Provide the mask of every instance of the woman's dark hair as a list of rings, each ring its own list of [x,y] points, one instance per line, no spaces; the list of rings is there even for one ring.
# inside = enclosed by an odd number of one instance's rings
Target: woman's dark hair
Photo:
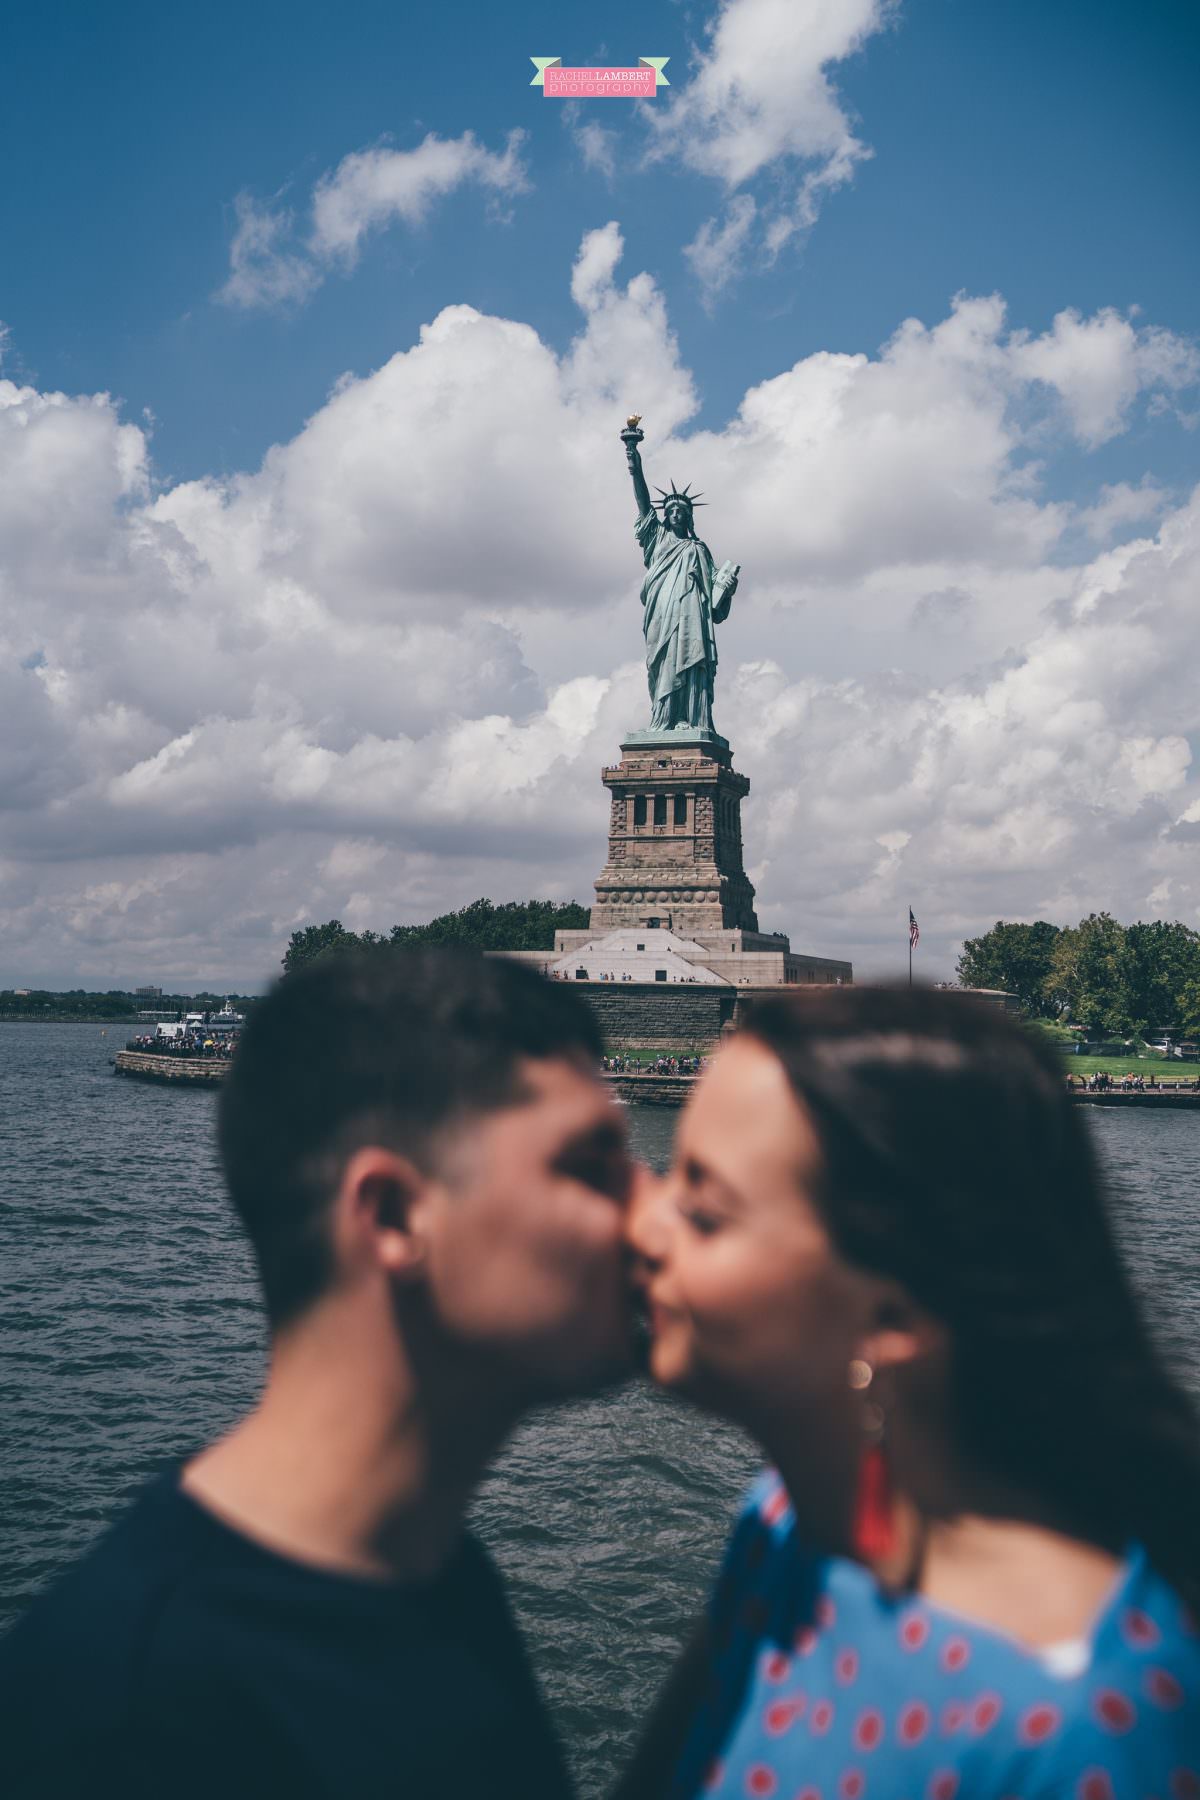
[[[1053,1049],[987,1003],[942,990],[841,988],[764,1000],[751,1010],[744,1030],[776,1054],[818,1133],[822,1155],[815,1199],[838,1250],[853,1264],[894,1279],[948,1329],[956,1443],[973,1466],[1037,1496],[1062,1528],[1116,1549],[1137,1539],[1157,1567],[1193,1605],[1200,1599],[1200,1429],[1190,1403],[1152,1342],[1116,1248],[1087,1125],[1065,1092],[1065,1074]]]
[[[579,1058],[598,1064],[603,1044],[594,1016],[579,995],[510,960],[446,946],[329,953],[281,980],[253,1010],[221,1092],[218,1136],[229,1192],[256,1256],[270,1323],[276,1330],[305,1310],[327,1286],[333,1268],[327,1214],[345,1161],[364,1144],[386,1144],[428,1168],[447,1136],[471,1118],[515,1103],[522,1097],[522,1059]]]

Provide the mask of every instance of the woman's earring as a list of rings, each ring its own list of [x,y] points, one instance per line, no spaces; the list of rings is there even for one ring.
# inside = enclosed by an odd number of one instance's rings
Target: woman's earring
[[[895,1497],[884,1440],[885,1419],[882,1407],[875,1401],[865,1399],[863,1411],[865,1445],[860,1463],[851,1534],[855,1556],[868,1563],[887,1558],[895,1552],[897,1541]],[[874,1379],[874,1370],[866,1360],[855,1359],[849,1364],[848,1377],[850,1387],[866,1395]]]

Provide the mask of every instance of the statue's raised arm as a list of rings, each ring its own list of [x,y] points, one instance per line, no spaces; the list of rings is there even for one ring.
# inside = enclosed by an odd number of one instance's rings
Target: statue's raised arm
[[[638,447],[644,435],[639,428],[640,415],[632,415],[620,435],[626,449],[639,514],[635,529],[647,572],[640,591],[653,732],[690,731],[706,738],[714,735],[711,712],[717,655],[714,625],[727,617],[740,570],[728,561],[715,571],[712,554],[694,531],[693,516],[700,497],[673,485],[661,502],[661,520],[646,483]]]
[[[629,416],[625,429],[620,435],[626,447],[627,460],[633,482],[635,498],[640,518],[653,510],[637,444],[642,441],[644,435],[639,429],[640,415]]]

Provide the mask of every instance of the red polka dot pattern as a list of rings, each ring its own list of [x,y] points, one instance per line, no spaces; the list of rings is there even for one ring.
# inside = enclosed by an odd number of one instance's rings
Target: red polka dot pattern
[[[764,1727],[770,1737],[778,1737],[788,1731],[803,1715],[805,1708],[805,1701],[798,1696],[772,1703],[765,1711],[763,1718]]]
[[[1048,1704],[1040,1704],[1027,1709],[1022,1715],[1018,1725],[1018,1735],[1024,1744],[1029,1745],[1045,1742],[1057,1732],[1061,1723],[1061,1715],[1058,1707]]]
[[[876,1585],[868,1569],[832,1557],[813,1559],[802,1546],[778,1481],[758,1485],[749,1527],[737,1535],[713,1607],[712,1684],[671,1790],[672,1800],[985,1800],[1033,1800],[1200,1800],[1192,1694],[1200,1695],[1200,1646],[1181,1627],[1181,1603],[1136,1548],[1130,1554],[1114,1600],[1102,1610],[1080,1672],[1059,1677],[1002,1631],[979,1629],[915,1595],[898,1598]],[[698,1770],[714,1755],[702,1795]],[[718,1646],[726,1622],[733,1631],[724,1651]],[[764,1521],[783,1508],[773,1530]]]
[[[761,1509],[761,1516],[768,1525],[774,1525],[781,1519],[788,1510],[789,1502],[786,1491],[781,1485],[776,1488],[763,1505]]]
[[[778,1788],[778,1780],[775,1772],[766,1765],[760,1763],[752,1766],[747,1773],[745,1783],[746,1794],[756,1797],[756,1800],[765,1800],[776,1793]]]
[[[1168,1671],[1160,1668],[1151,1668],[1145,1672],[1143,1679],[1143,1691],[1156,1706],[1167,1711],[1174,1711],[1182,1706],[1185,1697],[1182,1685],[1175,1676]]]
[[[1161,1639],[1161,1633],[1157,1625],[1145,1612],[1135,1608],[1127,1608],[1122,1615],[1122,1630],[1127,1643],[1136,1648],[1148,1648],[1157,1646]]]
[[[1097,1722],[1110,1732],[1123,1735],[1132,1729],[1136,1721],[1136,1709],[1127,1696],[1114,1689],[1100,1689],[1093,1698],[1093,1712]]]
[[[932,1720],[930,1708],[922,1702],[913,1702],[906,1706],[900,1714],[897,1727],[897,1735],[901,1743],[911,1746],[921,1742],[929,1732]]]
[[[854,1742],[857,1748],[863,1751],[875,1750],[882,1741],[884,1734],[884,1720],[882,1714],[876,1709],[871,1708],[864,1711],[857,1720],[854,1729]]]
[[[1000,1716],[1002,1708],[999,1696],[989,1693],[979,1697],[970,1710],[970,1724],[976,1734],[983,1734],[992,1728]]]

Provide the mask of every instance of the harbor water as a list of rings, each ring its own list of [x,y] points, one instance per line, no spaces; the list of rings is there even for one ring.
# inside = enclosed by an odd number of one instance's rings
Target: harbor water
[[[214,1143],[215,1096],[209,1089],[170,1089],[114,1079],[109,1060],[124,1041],[119,1027],[0,1025],[0,1632],[19,1614],[39,1587],[88,1543],[144,1479],[229,1426],[253,1400],[265,1364],[263,1323],[248,1257],[222,1194]],[[476,1502],[475,1524],[507,1575],[515,1604],[584,1797],[599,1800],[626,1757],[645,1709],[708,1585],[731,1511],[756,1462],[751,1447],[736,1434],[639,1385],[532,1418],[500,1458]],[[1110,1180],[1117,1228],[1133,1274],[1171,1356],[1200,1395],[1200,1114],[1087,1109]],[[668,1155],[676,1112],[630,1108],[631,1129],[639,1152],[660,1165]]]

